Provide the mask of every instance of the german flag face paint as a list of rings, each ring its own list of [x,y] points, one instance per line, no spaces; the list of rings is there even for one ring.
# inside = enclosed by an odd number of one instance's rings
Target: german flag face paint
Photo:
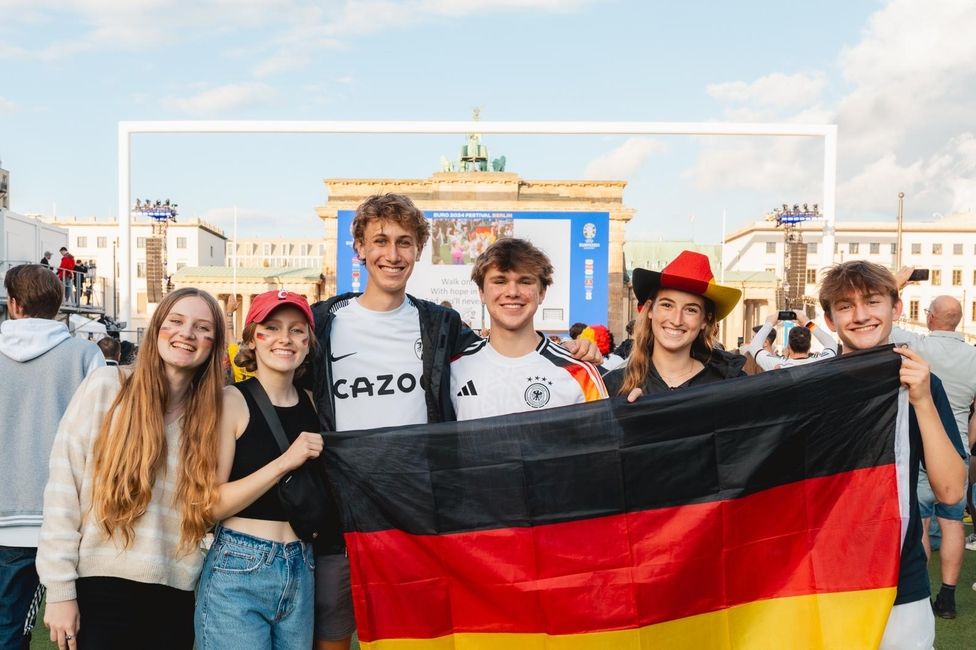
[[[336,433],[325,451],[344,512],[359,636],[365,649],[473,648],[558,649],[755,647],[778,643],[808,647],[877,647],[898,585],[903,516],[909,496],[898,490],[906,460],[895,457],[895,439],[907,446],[907,427],[899,425],[897,356],[883,350],[797,368],[789,383],[772,374],[723,382],[693,395],[666,392],[631,405],[616,399],[541,412],[370,433]],[[763,394],[762,410],[741,408]],[[809,399],[792,399],[800,381]]]

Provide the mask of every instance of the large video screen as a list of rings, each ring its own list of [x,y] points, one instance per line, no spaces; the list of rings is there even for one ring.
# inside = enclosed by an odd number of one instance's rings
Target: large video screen
[[[474,329],[490,325],[487,312],[483,308],[477,287],[470,279],[472,261],[497,238],[512,236],[529,240],[548,255],[554,266],[554,281],[534,319],[537,330],[566,331],[572,323],[606,324],[608,308],[608,264],[609,212],[427,211],[425,215],[431,224],[431,238],[421,255],[407,286],[408,294],[439,303],[447,300]],[[339,293],[366,290],[367,274],[354,250],[351,233],[354,211],[340,210],[338,216],[337,289]]]

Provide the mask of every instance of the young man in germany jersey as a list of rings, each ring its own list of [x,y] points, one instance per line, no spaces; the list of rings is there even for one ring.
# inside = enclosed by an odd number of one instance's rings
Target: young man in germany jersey
[[[458,420],[464,420],[538,409],[551,408],[606,398],[607,392],[598,370],[592,364],[574,359],[568,352],[534,329],[534,317],[552,281],[553,268],[547,256],[528,241],[505,237],[496,241],[477,258],[472,269],[472,280],[478,285],[480,296],[491,318],[490,338],[476,341],[451,363],[451,395]]]
[[[462,323],[457,311],[406,294],[406,284],[431,231],[423,213],[407,196],[390,194],[370,196],[358,207],[351,227],[356,254],[367,271],[367,289],[361,294],[348,292],[312,306],[319,349],[313,372],[315,400],[323,433],[455,420],[450,389],[450,360],[480,338]],[[316,542],[316,650],[347,650],[355,627],[348,569],[337,513],[330,532]],[[577,355],[599,359],[599,353],[585,342],[572,346]]]

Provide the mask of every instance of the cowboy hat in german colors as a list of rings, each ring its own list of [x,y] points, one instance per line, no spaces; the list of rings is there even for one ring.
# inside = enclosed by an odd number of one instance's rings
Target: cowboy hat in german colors
[[[723,319],[732,311],[741,297],[741,290],[717,284],[711,270],[708,257],[701,253],[685,250],[659,272],[639,268],[635,268],[632,274],[632,287],[640,309],[644,302],[660,288],[674,289],[702,296],[712,301],[716,308],[716,321]]]

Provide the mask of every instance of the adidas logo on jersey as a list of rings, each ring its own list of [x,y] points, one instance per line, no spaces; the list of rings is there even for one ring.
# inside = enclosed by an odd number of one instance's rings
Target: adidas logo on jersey
[[[457,396],[474,396],[478,395],[477,391],[473,382],[473,380],[469,380],[462,388],[457,394]]]

